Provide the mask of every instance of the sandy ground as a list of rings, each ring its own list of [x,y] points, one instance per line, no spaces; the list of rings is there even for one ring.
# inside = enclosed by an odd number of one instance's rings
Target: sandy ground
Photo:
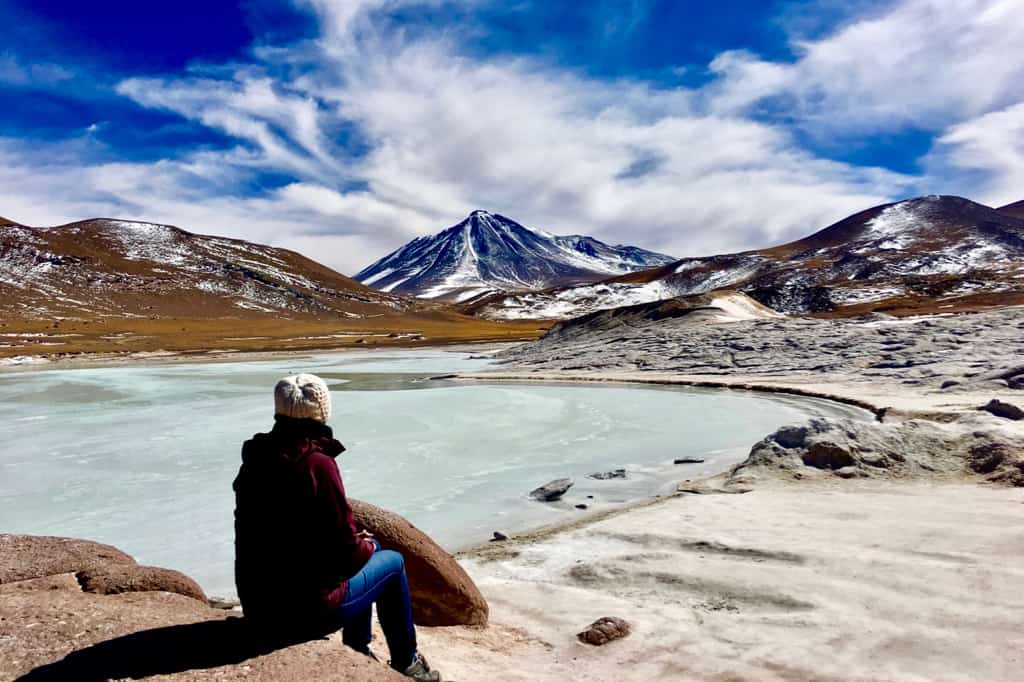
[[[466,552],[461,559],[490,602],[493,622],[486,630],[423,629],[420,646],[449,678],[463,682],[477,680],[1022,680],[1024,655],[1024,490],[965,482],[829,481],[795,483],[767,482],[748,494],[679,495],[553,531],[543,531]],[[627,373],[504,373],[508,379],[629,381],[730,386],[833,397],[891,414],[956,414],[985,403],[994,392],[907,391],[907,387],[849,377],[764,379]],[[603,615],[626,618],[635,628],[628,638],[597,648],[577,642],[575,634]]]
[[[493,624],[485,631],[422,630],[420,647],[454,680],[1020,680],[1024,657],[1024,490],[961,484],[846,482],[839,484],[779,484],[742,495],[682,495],[534,542],[495,544],[464,562],[491,603]],[[574,635],[599,616],[625,617],[635,628],[631,636],[597,649],[577,642]]]

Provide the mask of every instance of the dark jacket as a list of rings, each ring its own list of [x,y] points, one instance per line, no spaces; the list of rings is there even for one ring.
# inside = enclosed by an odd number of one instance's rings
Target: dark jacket
[[[362,569],[374,551],[372,544],[357,537],[357,531],[335,459],[344,449],[329,427],[313,420],[298,420],[277,416],[271,433],[258,433],[242,447],[242,465],[233,485],[236,497],[235,520],[235,575],[238,594],[246,618],[285,627],[310,626],[329,621],[345,594],[348,579]]]

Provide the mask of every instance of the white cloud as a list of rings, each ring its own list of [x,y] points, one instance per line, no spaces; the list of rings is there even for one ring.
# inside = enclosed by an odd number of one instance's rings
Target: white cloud
[[[794,45],[800,57],[793,63],[766,62],[746,52],[728,52],[718,56],[710,66],[720,79],[707,90],[710,110],[736,113],[746,111],[772,96],[782,99],[786,114],[820,135],[856,135],[911,126],[936,130],[1019,101],[1024,95],[1024,61],[1019,56],[1024,40],[1024,4],[1017,0],[905,0],[883,13],[851,21],[846,26],[821,40],[800,42]]]
[[[931,160],[936,174],[958,177],[965,175],[962,171],[974,172],[976,176],[972,183],[979,199],[996,206],[1020,201],[1024,196],[1024,102],[993,112],[951,127],[939,140],[939,145]]]
[[[803,57],[794,64],[774,64],[736,51],[719,56],[711,66],[720,78],[704,89],[659,89],[635,80],[593,80],[531,59],[465,57],[455,35],[409,38],[373,22],[374,14],[415,0],[309,1],[320,17],[322,36],[291,49],[259,49],[257,64],[198,69],[184,79],[144,78],[122,81],[117,92],[147,107],[171,111],[239,140],[238,148],[194,153],[155,163],[81,165],[69,160],[72,149],[56,160],[12,142],[0,146],[0,185],[10,198],[3,208],[9,217],[39,224],[104,214],[174,223],[191,230],[270,242],[302,250],[344,272],[354,272],[410,238],[451,225],[475,207],[499,211],[526,224],[561,233],[582,232],[615,242],[632,243],[682,256],[758,247],[801,236],[868,206],[914,192],[928,180],[823,159],[802,148],[785,127],[753,119],[748,111],[765,98],[790,97],[798,119],[823,130],[834,125],[880,130],[906,124],[946,126],[944,169],[989,169],[992,183],[1019,184],[1019,153],[991,150],[1014,135],[1011,81],[1022,63],[1008,55],[1005,36],[991,35],[1000,22],[1004,35],[1017,38],[1020,29],[1004,24],[1015,16],[1014,2],[949,2],[951,18],[940,16],[937,3],[909,0],[890,13],[850,24],[832,36],[803,46]],[[287,172],[296,181],[256,197],[246,196],[254,172]],[[340,139],[340,130],[354,130],[366,149],[356,153]],[[1005,118],[988,113],[995,106],[1007,106]],[[971,82],[988,69],[989,82]],[[1005,63],[994,65],[996,51]]]

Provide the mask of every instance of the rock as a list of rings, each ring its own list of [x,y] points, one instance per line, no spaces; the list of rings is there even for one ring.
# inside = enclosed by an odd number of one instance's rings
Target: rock
[[[114,547],[86,540],[60,537],[0,534],[0,584],[65,573],[74,573],[79,571],[111,565],[134,565],[135,559]]]
[[[837,470],[852,466],[857,462],[849,450],[836,443],[825,441],[819,441],[809,445],[802,457],[804,464],[816,468]]]
[[[230,598],[215,596],[209,598],[209,604],[211,608],[230,611],[233,610],[240,610],[240,601],[236,598]]]
[[[785,448],[796,448],[805,444],[808,433],[807,426],[783,426],[774,433],[773,438],[779,445]]]
[[[1024,445],[1019,424],[1011,420],[1001,421],[972,412],[942,422],[919,419],[878,423],[843,419],[814,418],[802,426],[804,434],[802,446],[786,448],[780,445],[777,431],[753,446],[746,461],[732,469],[727,475],[727,485],[746,485],[766,475],[809,480],[832,474],[841,478],[871,477],[876,478],[939,477],[954,480],[966,473],[984,475],[988,481],[1008,485],[1024,485]],[[787,431],[780,440],[790,443],[791,427],[783,427]]]
[[[174,593],[196,599],[208,605],[209,600],[200,586],[188,576],[175,570],[131,564],[112,564],[78,571],[75,575],[83,591],[100,594],[117,594],[127,592],[139,592],[160,591]]]
[[[403,555],[409,580],[414,620],[418,625],[433,626],[468,625],[486,626],[489,611],[488,604],[475,584],[455,559],[425,534],[401,516],[362,501],[349,499],[349,503],[358,526],[371,532],[384,549],[396,550]]]
[[[960,381],[950,379],[942,382],[940,388],[942,389],[946,389],[954,387],[961,385]]]
[[[570,478],[563,478],[551,481],[537,488],[530,492],[530,497],[542,501],[554,501],[559,499],[575,484]]]
[[[862,475],[861,471],[856,467],[852,466],[848,466],[837,470],[835,472],[836,475],[842,478],[849,479],[858,477]]]
[[[677,465],[688,464],[697,464],[704,463],[706,459],[687,457],[681,458],[676,458],[673,463]]]
[[[584,510],[588,509],[588,505],[583,503],[575,504],[575,508],[579,510]]]
[[[626,478],[626,469],[617,469],[611,471],[594,473],[588,474],[588,478],[599,480],[606,480],[619,478],[624,479]]]
[[[615,640],[628,636],[631,631],[631,627],[627,621],[617,617],[603,617],[595,621],[585,630],[577,634],[577,638],[582,642],[596,646],[601,646]]]
[[[992,399],[985,405],[977,409],[988,412],[996,416],[1016,421],[1024,419],[1024,410],[1012,404],[1001,401],[997,399]]]
[[[136,679],[155,677],[192,680],[237,679],[266,682],[284,679],[313,680],[343,679],[355,682],[399,682],[408,678],[340,644],[337,634],[330,639],[271,641],[251,631],[244,619],[213,608],[196,599],[164,591],[128,592],[116,594],[85,593],[70,571],[39,577],[10,580],[0,585],[0,678],[26,681]],[[8,564],[8,548],[32,549],[34,572],[47,573],[59,564],[79,563],[97,551],[111,567],[131,567],[128,555],[108,546],[66,538],[34,538],[26,536],[0,536],[0,563]],[[37,551],[49,544],[59,555],[46,562]]]
[[[495,531],[490,541],[495,542],[507,541],[509,538],[507,535],[501,532]]]

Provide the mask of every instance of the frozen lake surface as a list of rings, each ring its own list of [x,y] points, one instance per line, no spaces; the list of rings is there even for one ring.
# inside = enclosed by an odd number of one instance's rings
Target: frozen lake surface
[[[0,531],[80,537],[114,544],[146,564],[177,568],[196,578],[212,595],[233,595],[232,481],[240,463],[240,445],[245,439],[272,426],[274,382],[286,373],[313,372],[325,377],[332,389],[334,434],[349,448],[338,460],[349,494],[401,513],[450,549],[486,540],[494,530],[512,531],[571,518],[578,502],[598,509],[671,490],[673,482],[715,473],[744,458],[752,444],[781,425],[824,414],[863,417],[868,413],[824,401],[711,390],[600,385],[474,383],[429,380],[432,375],[483,369],[490,363],[463,353],[429,350],[319,354],[271,361],[141,365],[0,373]],[[531,488],[566,475],[577,482],[561,503],[543,504],[527,499]],[[627,480],[594,481],[585,475],[620,468],[628,470]],[[706,457],[703,465],[672,465],[674,457]]]

